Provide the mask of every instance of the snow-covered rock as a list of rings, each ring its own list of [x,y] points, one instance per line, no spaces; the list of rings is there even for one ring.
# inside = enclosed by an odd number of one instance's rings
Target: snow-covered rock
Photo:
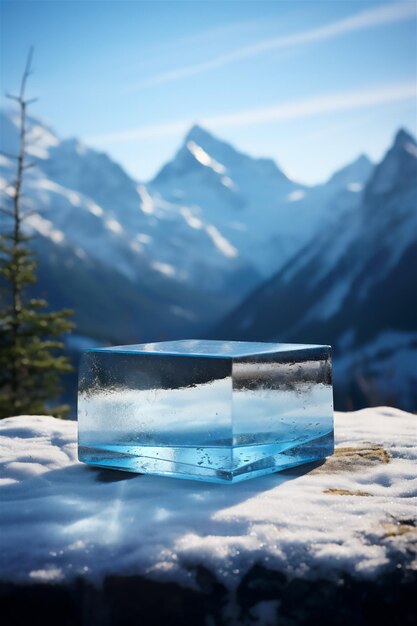
[[[394,409],[380,408],[335,415],[336,453],[321,466],[300,468],[229,486],[95,469],[77,462],[76,423],[43,416],[22,416],[5,419],[0,424],[0,547],[0,580],[24,583],[69,581],[78,576],[100,583],[108,575],[134,575],[196,587],[195,569],[204,565],[220,583],[230,590],[236,589],[248,571],[256,565],[296,578],[333,580],[345,574],[354,577],[374,579],[398,567],[413,568],[417,490],[415,474],[416,448],[416,416]]]

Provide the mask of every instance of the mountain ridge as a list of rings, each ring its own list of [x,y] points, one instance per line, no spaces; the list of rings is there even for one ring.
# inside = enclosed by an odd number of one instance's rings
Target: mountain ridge
[[[391,147],[375,169],[363,191],[359,210],[348,210],[337,219],[331,229],[323,232],[263,285],[259,287],[212,332],[214,337],[227,336],[231,339],[273,340],[330,343],[334,345],[337,401],[347,408],[349,399],[357,407],[374,401],[388,403],[395,402],[396,406],[414,408],[417,404],[416,393],[417,373],[413,367],[405,368],[404,363],[417,362],[417,295],[415,291],[417,279],[417,155],[408,149],[412,136],[401,131],[394,139]],[[394,385],[390,381],[391,371],[402,371],[403,378]]]
[[[198,336],[217,325],[217,332],[231,339],[236,338],[333,343],[339,407],[349,398],[356,407],[366,400],[358,381],[369,383],[370,372],[376,371],[373,392],[378,399],[390,365],[401,373],[417,347],[417,332],[410,320],[414,306],[409,297],[408,314],[401,316],[395,302],[405,302],[410,288],[407,276],[415,258],[415,232],[409,211],[416,199],[415,180],[416,143],[411,134],[401,128],[382,161],[375,165],[363,154],[334,173],[327,182],[310,188],[287,178],[273,160],[248,156],[197,125],[191,128],[173,159],[165,165],[167,175],[148,184],[134,180],[108,155],[88,147],[75,138],[61,140],[55,132],[35,118],[29,118],[29,136],[39,141],[30,148],[38,166],[26,173],[24,206],[33,213],[26,221],[39,261],[39,285],[35,288],[48,298],[52,307],[75,307],[79,335],[104,342],[133,343]],[[2,150],[13,153],[17,145],[16,119],[0,114]],[[406,374],[398,385],[404,407],[417,403],[410,389],[412,382]],[[0,177],[4,192],[13,175],[13,162],[3,155],[0,159]]]
[[[362,187],[373,166],[363,158],[356,159],[353,173],[351,163],[346,166],[344,174],[315,187],[308,187],[291,180],[283,173],[272,159],[251,157],[237,150],[196,124],[189,131],[179,149],[150,182],[150,190],[175,203],[182,203],[196,208],[197,215],[206,219],[214,225],[247,262],[253,262],[258,272],[265,278],[272,273],[270,269],[280,267],[296,250],[301,248],[318,227],[325,224],[348,205],[357,205],[358,186]]]

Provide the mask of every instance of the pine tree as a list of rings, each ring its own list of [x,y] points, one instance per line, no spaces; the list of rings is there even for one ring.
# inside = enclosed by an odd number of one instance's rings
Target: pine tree
[[[0,236],[0,418],[20,414],[41,414],[48,412],[60,417],[65,415],[69,407],[59,406],[51,410],[48,405],[61,391],[59,383],[62,374],[72,369],[68,358],[60,353],[64,345],[60,338],[74,326],[70,320],[72,312],[68,310],[53,312],[47,311],[47,301],[28,297],[28,287],[36,282],[36,261],[30,247],[29,239],[22,231],[22,223],[29,214],[22,212],[21,203],[24,172],[34,164],[27,162],[27,137],[26,118],[28,105],[34,100],[25,100],[26,83],[31,71],[32,49],[28,57],[18,96],[7,96],[17,102],[20,115],[19,132],[19,154],[14,156],[6,155],[16,161],[16,179],[10,186],[11,191],[5,205],[0,208],[6,230]]]

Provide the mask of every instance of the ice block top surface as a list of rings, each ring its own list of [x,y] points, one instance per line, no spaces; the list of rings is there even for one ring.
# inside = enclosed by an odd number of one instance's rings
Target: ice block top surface
[[[201,357],[220,358],[237,358],[259,354],[283,352],[293,352],[311,349],[324,348],[328,348],[329,346],[305,344],[295,344],[256,342],[209,340],[200,340],[188,339],[182,340],[117,346],[101,348],[92,348],[88,352],[112,352],[116,353],[157,354]]]

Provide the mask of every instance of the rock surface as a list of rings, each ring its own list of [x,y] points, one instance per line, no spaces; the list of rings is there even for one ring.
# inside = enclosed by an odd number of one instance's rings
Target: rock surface
[[[231,486],[219,485],[93,469],[76,461],[76,424],[42,416],[11,417],[0,422],[0,597],[7,625],[22,624],[39,608],[43,624],[123,625],[136,624],[281,624],[288,626],[313,623],[328,624],[388,624],[397,621],[411,625],[413,585],[416,581],[416,416],[394,409],[382,408],[335,414],[336,453],[321,465],[305,466]]]

